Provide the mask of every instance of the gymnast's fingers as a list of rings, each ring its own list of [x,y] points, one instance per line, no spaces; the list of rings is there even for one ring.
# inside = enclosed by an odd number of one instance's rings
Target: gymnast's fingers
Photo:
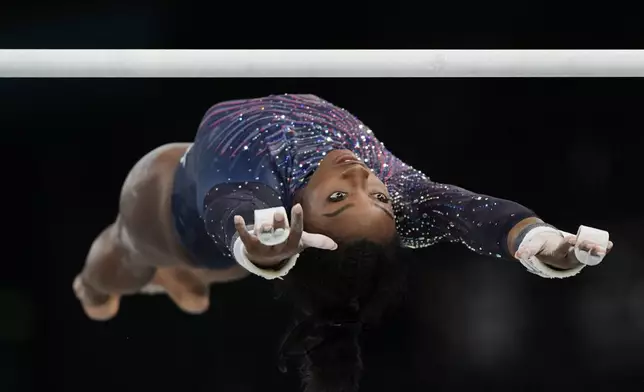
[[[288,239],[287,238],[286,247],[291,250],[295,250],[299,249],[300,241],[302,237],[303,229],[303,211],[301,206],[299,203],[293,206],[291,213],[292,219],[292,224]]]
[[[286,220],[284,214],[278,211],[274,213],[273,220],[273,230],[276,231],[279,229],[283,229],[287,228]]]
[[[600,246],[590,241],[587,240],[583,241],[579,244],[579,249],[588,253],[593,256],[604,256],[607,252],[607,250]]]
[[[259,244],[260,244],[259,239],[254,236],[246,229],[246,225],[244,219],[238,215],[234,217],[235,228],[241,240],[245,246],[248,251]]]

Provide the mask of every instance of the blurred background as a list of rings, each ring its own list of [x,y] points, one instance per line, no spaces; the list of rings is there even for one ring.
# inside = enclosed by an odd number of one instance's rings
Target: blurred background
[[[276,348],[290,320],[289,308],[275,299],[270,282],[256,279],[212,287],[212,308],[205,316],[184,315],[164,296],[125,298],[117,318],[104,324],[86,320],[71,290],[71,281],[81,268],[92,239],[116,216],[120,187],[130,167],[145,153],[163,143],[192,140],[204,111],[219,101],[281,93],[313,93],[349,110],[370,126],[390,150],[434,179],[525,204],[551,223],[572,233],[581,224],[609,230],[616,250],[601,264],[572,279],[552,282],[529,274],[517,263],[477,257],[458,245],[441,245],[416,252],[407,300],[383,325],[366,336],[363,391],[492,390],[584,390],[639,391],[644,385],[644,257],[642,246],[642,141],[644,81],[633,79],[361,79],[350,79],[20,80],[0,79],[0,125],[2,140],[5,249],[0,285],[0,392],[84,389],[94,391],[299,391],[299,377],[278,372],[275,360]],[[503,28],[470,8],[467,14],[436,4],[426,13],[386,9],[386,16],[376,15],[375,6],[356,15],[316,6],[316,15],[329,11],[333,16],[321,21],[289,15],[284,6],[269,5],[256,19],[232,4],[194,7],[158,2],[154,9],[114,4],[106,6],[57,3],[43,8],[25,4],[5,8],[0,16],[0,48],[572,48],[622,48],[639,44],[641,23],[624,10],[618,19],[602,8],[603,21],[611,19],[617,26],[599,30],[579,8],[573,20],[593,28],[573,28],[561,4],[547,30],[541,28],[544,9],[533,9],[517,18],[504,17]]]

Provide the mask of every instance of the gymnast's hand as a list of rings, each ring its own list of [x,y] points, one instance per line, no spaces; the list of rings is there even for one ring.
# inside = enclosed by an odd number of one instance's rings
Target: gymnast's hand
[[[515,254],[515,258],[520,259],[527,259],[530,257],[535,256],[544,263],[556,268],[565,269],[573,268],[580,264],[574,253],[574,248],[577,242],[577,236],[573,235],[564,236],[560,232],[553,230],[539,233],[526,243],[522,243]],[[583,251],[595,256],[603,256],[609,253],[613,247],[613,243],[610,240],[606,248],[589,241],[583,241],[577,246]]]
[[[330,238],[320,234],[314,234],[303,231],[303,211],[300,204],[296,204],[291,210],[292,224],[289,235],[285,242],[275,245],[265,245],[261,243],[257,236],[247,231],[244,219],[240,216],[235,216],[235,226],[241,240],[245,246],[248,259],[258,266],[264,268],[274,267],[309,247],[331,250],[336,250],[337,244]],[[264,225],[258,230],[261,232],[273,229],[274,230],[284,229],[288,228],[284,215],[278,212],[273,216],[273,225]]]

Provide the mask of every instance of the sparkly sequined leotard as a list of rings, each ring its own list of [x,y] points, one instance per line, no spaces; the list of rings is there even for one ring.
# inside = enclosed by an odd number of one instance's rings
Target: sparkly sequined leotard
[[[208,268],[225,268],[235,264],[231,254],[231,241],[235,232],[233,215],[242,215],[248,224],[252,224],[254,209],[283,206],[290,210],[294,193],[306,184],[307,179],[328,152],[335,149],[349,149],[359,156],[387,186],[392,197],[398,231],[404,246],[415,248],[429,246],[441,241],[460,242],[479,254],[510,258],[505,245],[505,236],[514,224],[535,213],[515,202],[477,194],[455,186],[435,183],[422,173],[401,161],[385,148],[369,128],[348,112],[312,95],[278,95],[255,99],[222,102],[212,107],[204,116],[193,144],[182,159],[176,173],[172,206],[177,232],[196,265]]]

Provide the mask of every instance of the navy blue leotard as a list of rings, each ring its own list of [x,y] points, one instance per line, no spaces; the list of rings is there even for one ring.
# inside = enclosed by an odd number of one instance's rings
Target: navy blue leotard
[[[182,159],[176,171],[172,204],[175,225],[181,241],[191,255],[196,266],[213,269],[226,268],[236,263],[231,254],[235,215],[242,215],[248,224],[252,224],[254,209],[283,206],[290,210],[295,192],[306,184],[308,178],[328,152],[335,149],[349,149],[359,156],[387,186],[392,198],[398,232],[404,246],[414,248],[430,246],[440,241],[460,242],[476,253],[498,257],[510,258],[505,242],[508,231],[521,220],[536,215],[532,211],[515,202],[474,193],[456,186],[433,182],[429,177],[398,159],[379,142],[372,130],[350,113],[318,97],[310,95],[275,95],[261,98],[223,102],[215,105],[206,112],[193,143]]]

